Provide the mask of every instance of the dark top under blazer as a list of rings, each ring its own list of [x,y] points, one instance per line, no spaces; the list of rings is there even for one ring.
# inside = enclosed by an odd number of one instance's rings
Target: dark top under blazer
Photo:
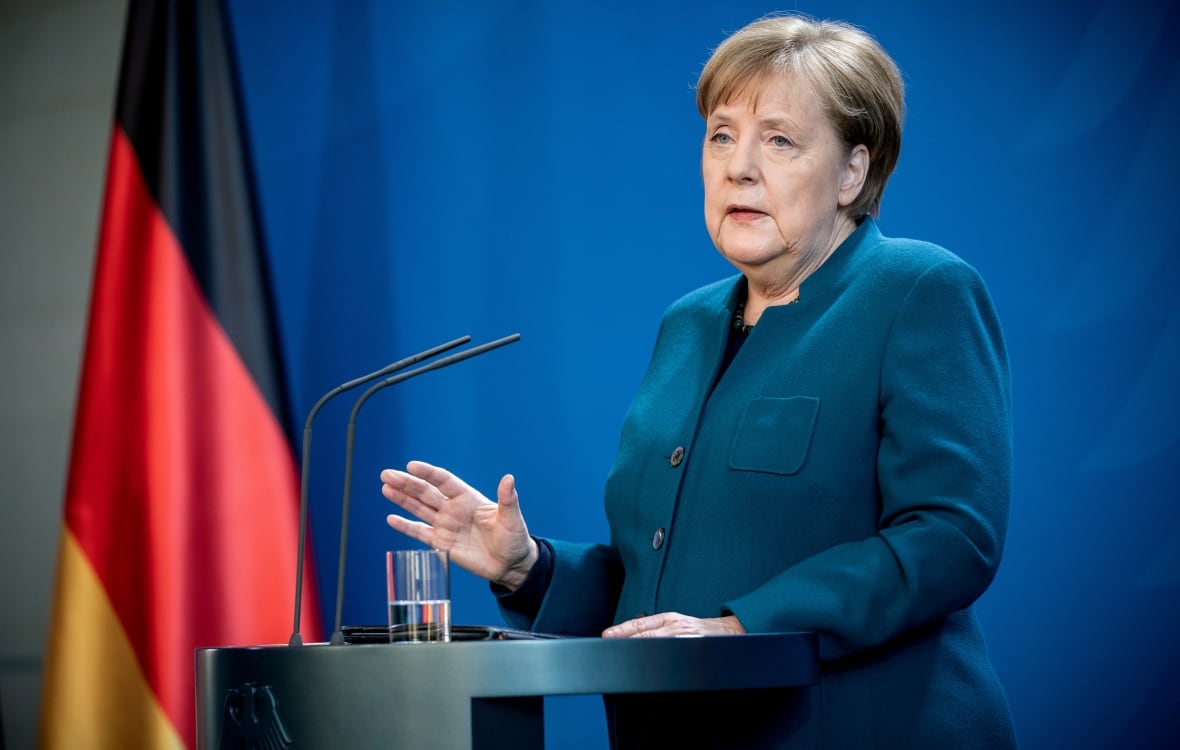
[[[968,264],[935,244],[884,237],[868,218],[801,287],[799,303],[768,308],[714,388],[741,279],[734,277],[694,291],[672,305],[665,314],[648,371],[624,422],[618,454],[604,493],[612,540],[609,545],[556,542],[551,584],[532,622],[505,610],[512,624],[542,631],[588,635],[640,614],[673,611],[704,618],[734,613],[748,632],[816,631],[821,639],[822,684],[791,694],[777,710],[763,705],[747,716],[694,720],[692,735],[699,747],[1000,748],[1015,745],[1007,703],[992,669],[971,605],[991,583],[1001,557],[1010,497],[1011,435],[1009,365],[997,316],[983,282]],[[667,721],[684,720],[683,703]],[[734,725],[750,734],[734,740]]]

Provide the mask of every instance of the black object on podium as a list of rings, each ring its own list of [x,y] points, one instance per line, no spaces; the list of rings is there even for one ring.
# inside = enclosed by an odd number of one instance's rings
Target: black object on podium
[[[528,750],[544,748],[543,696],[585,694],[628,695],[702,691],[756,690],[807,686],[818,681],[818,643],[812,632],[688,638],[614,639],[584,638],[483,640],[438,643],[282,646],[200,649],[196,652],[197,745],[204,750],[245,747],[331,749],[380,747],[449,750]]]

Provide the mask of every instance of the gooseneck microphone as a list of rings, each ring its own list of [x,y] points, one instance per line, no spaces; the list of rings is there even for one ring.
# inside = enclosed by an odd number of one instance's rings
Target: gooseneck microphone
[[[302,595],[306,542],[306,528],[308,517],[309,476],[312,423],[319,410],[332,398],[341,393],[395,372],[469,342],[471,337],[467,335],[433,347],[393,363],[381,369],[342,384],[325,393],[313,406],[307,416],[303,432],[298,543],[293,629],[288,646],[303,646],[300,628]]]
[[[342,628],[342,614],[350,504],[350,489],[357,415],[362,405],[377,391],[433,370],[440,369],[512,343],[520,339],[521,335],[517,333],[455,353],[414,369],[388,378],[370,387],[356,400],[350,416],[347,431],[342,508],[341,533],[339,550],[337,592],[334,629],[330,643],[335,646],[345,643]]]

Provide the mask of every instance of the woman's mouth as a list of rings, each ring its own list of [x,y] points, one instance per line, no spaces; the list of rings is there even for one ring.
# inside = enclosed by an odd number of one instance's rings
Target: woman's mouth
[[[738,222],[749,222],[758,220],[767,216],[765,212],[749,206],[735,204],[727,206],[726,215]]]

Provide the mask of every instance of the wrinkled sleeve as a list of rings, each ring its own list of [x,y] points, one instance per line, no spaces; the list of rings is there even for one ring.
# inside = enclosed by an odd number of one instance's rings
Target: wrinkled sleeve
[[[498,598],[502,617],[510,627],[540,632],[580,636],[597,636],[612,623],[623,578],[623,568],[616,549],[610,545],[577,543],[545,539],[539,541],[551,551],[551,567],[548,584],[539,600],[520,607],[507,597]]]
[[[510,622],[516,626],[524,627],[521,623],[531,623],[539,610],[552,578],[553,564],[553,552],[550,543],[544,539],[533,537],[538,546],[538,557],[522,584],[515,591],[495,583],[489,583],[490,590],[496,596],[498,605],[506,622]]]
[[[833,547],[798,563],[747,594],[725,603],[721,612],[735,614],[749,632],[811,630],[819,633],[822,658],[839,658],[885,642],[917,626],[971,605],[991,583],[1000,561],[1009,508],[1012,466],[1011,415],[1009,366],[998,319],[983,282],[969,265],[948,259],[918,276],[898,309],[886,341],[879,380],[879,442],[877,464],[881,511],[875,536]]]

